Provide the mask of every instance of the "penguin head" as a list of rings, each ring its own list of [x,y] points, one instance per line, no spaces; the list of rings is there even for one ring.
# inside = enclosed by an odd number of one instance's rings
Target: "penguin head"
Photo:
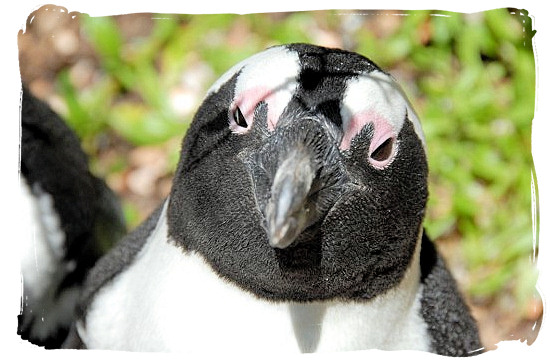
[[[169,201],[168,212],[169,236],[185,250],[200,253],[211,267],[222,277],[259,297],[274,300],[308,301],[333,298],[370,299],[397,285],[411,262],[421,231],[427,196],[427,166],[423,134],[417,117],[396,82],[369,59],[355,53],[303,44],[293,44],[270,48],[235,65],[212,86],[197,112],[185,138]]]

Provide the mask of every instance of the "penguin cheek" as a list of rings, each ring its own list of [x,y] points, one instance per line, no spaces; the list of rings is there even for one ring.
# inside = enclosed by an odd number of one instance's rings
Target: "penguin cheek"
[[[399,228],[392,221],[388,221],[388,212],[380,210],[380,204],[376,202],[369,196],[359,190],[351,193],[336,205],[326,217],[321,229],[323,252],[322,267],[335,276],[340,283],[333,286],[341,286],[345,284],[350,289],[357,286],[361,287],[366,294],[375,294],[394,285],[397,279],[391,276],[398,273],[409,261],[416,237],[413,231],[410,235],[408,229]],[[402,215],[398,210],[396,216]],[[348,216],[351,212],[355,216]],[[416,225],[413,230],[418,231]]]
[[[359,191],[348,195],[334,206],[324,220],[321,228],[323,252],[322,267],[335,276],[341,284],[336,286],[343,286],[348,287],[356,282],[358,274],[370,273],[379,266],[379,256],[384,246],[380,242],[373,250],[373,243],[377,243],[375,214],[366,203],[368,202]],[[351,212],[354,216],[348,216]]]

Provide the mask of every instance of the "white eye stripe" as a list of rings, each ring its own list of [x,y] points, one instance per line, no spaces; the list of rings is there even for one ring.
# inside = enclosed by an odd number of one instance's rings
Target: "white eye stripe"
[[[292,67],[292,65],[299,67],[298,54],[282,46],[269,48],[249,57],[236,64],[228,70],[212,85],[208,91],[209,94],[216,91],[232,77],[237,73],[243,69],[243,72],[246,72],[259,74],[264,77],[275,78],[281,74],[286,69],[278,67],[286,65]]]
[[[270,48],[246,59],[234,66],[219,78],[211,87],[207,93],[210,94],[217,91],[236,74],[239,73],[236,82],[234,96],[229,114],[230,118],[230,127],[234,130],[231,119],[235,106],[239,108],[247,121],[249,130],[252,125],[255,107],[262,101],[268,104],[268,129],[273,130],[279,118],[290,101],[297,87],[297,78],[300,72],[300,61],[297,53],[283,46]],[[243,133],[242,128],[235,132]]]
[[[424,145],[425,143],[424,136],[417,116],[397,83],[389,76],[379,71],[373,72],[352,78],[348,81],[341,105],[342,124],[344,135],[340,147],[348,150],[352,140],[367,123],[374,123],[375,133],[383,135],[391,131],[395,137],[400,131],[406,118],[412,121],[415,131]]]
[[[239,75],[236,83],[234,99],[238,106],[244,105],[241,109],[246,117],[251,123],[255,108],[259,102],[263,101],[267,103],[268,112],[267,117],[268,129],[273,130],[280,116],[292,98],[297,86],[297,78],[300,72],[300,63],[298,54],[283,47],[271,48],[255,56],[253,61],[248,62]]]
[[[268,130],[273,131],[281,115],[292,99],[298,87],[298,79],[301,69],[300,59],[297,52],[284,46],[276,46],[268,49],[244,60],[234,66],[217,80],[208,91],[208,95],[217,91],[228,81],[237,74],[233,99],[228,114],[230,127],[234,132],[243,133],[250,129],[254,119],[254,112],[259,102],[265,102],[267,106],[267,124]],[[392,129],[393,136],[397,136],[402,127],[406,117],[411,121],[417,134],[425,147],[425,140],[420,123],[415,113],[401,89],[392,77],[380,71],[377,70],[350,78],[347,82],[340,106],[343,135],[340,147],[344,149],[349,148],[351,141],[367,123],[373,123],[375,127],[375,132],[387,133],[388,127]],[[243,129],[232,122],[235,107],[240,109],[248,125]]]

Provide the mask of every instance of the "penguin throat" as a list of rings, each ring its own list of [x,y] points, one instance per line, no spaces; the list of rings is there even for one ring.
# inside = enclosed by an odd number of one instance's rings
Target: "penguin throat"
[[[316,232],[306,230],[306,232],[302,233],[294,244],[284,249],[275,249],[275,253],[281,270],[285,272],[307,271],[309,274],[313,269],[317,269],[321,266],[322,252],[322,244],[318,237],[320,235]]]

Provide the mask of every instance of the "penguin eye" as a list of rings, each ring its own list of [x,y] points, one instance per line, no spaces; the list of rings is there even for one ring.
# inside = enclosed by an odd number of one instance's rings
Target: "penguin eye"
[[[369,160],[374,167],[381,169],[385,167],[391,160],[394,153],[394,145],[395,139],[392,137],[390,137],[384,141],[373,151],[370,153]]]
[[[373,160],[378,161],[383,161],[389,159],[392,151],[393,139],[391,138],[386,139],[381,145],[372,152],[370,156]]]
[[[237,125],[242,128],[248,128],[248,124],[246,120],[239,107],[237,106],[233,112],[233,119],[236,124]]]

